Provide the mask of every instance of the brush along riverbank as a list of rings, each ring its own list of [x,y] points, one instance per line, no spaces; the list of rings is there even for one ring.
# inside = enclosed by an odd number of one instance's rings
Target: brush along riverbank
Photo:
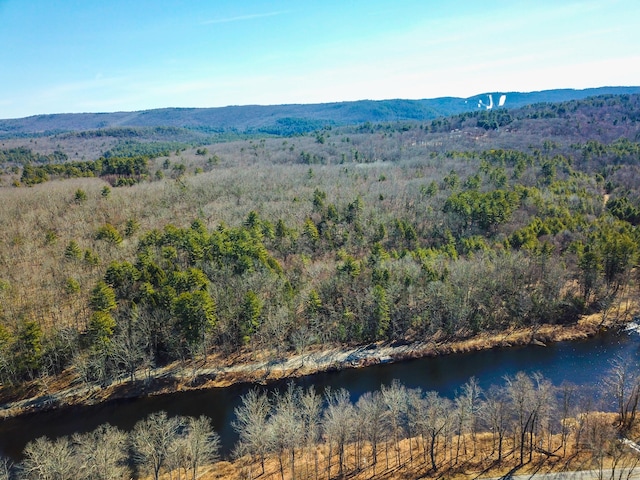
[[[496,348],[504,348],[534,344],[544,348],[548,343],[585,339],[607,329],[618,328],[631,321],[640,311],[637,304],[625,301],[620,303],[605,317],[600,313],[582,317],[577,323],[569,325],[542,324],[532,328],[512,328],[504,331],[488,332],[472,335],[467,332],[460,332],[455,336],[436,335],[423,341],[383,342],[354,346],[317,347],[303,352],[247,351],[231,355],[209,355],[206,360],[178,362],[161,368],[137,371],[133,378],[126,377],[107,385],[84,384],[72,369],[56,378],[36,380],[18,390],[3,389],[0,407],[0,418],[8,418],[23,414],[75,405],[91,405],[116,399],[133,398],[199,389],[220,388],[242,383],[266,384],[270,382],[330,371],[336,371],[420,358],[465,353]]]

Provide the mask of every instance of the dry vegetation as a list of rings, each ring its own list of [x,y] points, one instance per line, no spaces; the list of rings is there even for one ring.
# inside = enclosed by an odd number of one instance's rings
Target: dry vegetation
[[[379,361],[581,337],[637,316],[640,203],[639,96],[612,96],[558,105],[540,105],[514,112],[466,114],[425,124],[408,123],[332,128],[289,138],[250,138],[207,144],[125,142],[110,136],[74,135],[4,140],[2,155],[19,146],[44,155],[63,150],[69,161],[95,160],[108,151],[131,152],[172,145],[170,150],[143,160],[145,171],[137,175],[101,174],[92,178],[65,178],[81,173],[52,173],[18,161],[2,164],[0,195],[0,398],[5,402],[58,393],[60,403],[84,402],[140,393],[130,388],[141,378],[157,378],[156,392],[227,384],[243,380],[264,381],[333,368],[358,367]],[[547,412],[528,442],[530,458],[523,460],[523,425],[506,436],[498,464],[494,431],[449,427],[432,459],[423,456],[425,438],[409,431],[385,438],[372,462],[373,443],[341,438],[344,457],[337,461],[333,429],[307,448],[280,444],[279,456],[269,452],[264,477],[331,478],[372,478],[388,478],[497,476],[516,469],[528,472],[560,469],[636,466],[615,439],[618,432],[635,434],[635,420],[625,419],[627,404],[614,419],[584,411],[571,417],[579,428],[558,438],[558,422]],[[262,465],[251,455],[209,466],[203,478],[255,478]],[[294,433],[273,436],[282,442]],[[631,397],[640,398],[636,382]]]
[[[42,156],[65,151],[69,162],[109,154],[173,149],[146,161],[148,170],[128,187],[111,187],[118,175],[95,178],[54,178],[27,188],[10,186],[20,180],[21,164],[4,163],[0,199],[0,370],[5,400],[26,394],[15,387],[39,377],[50,390],[74,368],[85,381],[106,384],[175,362],[202,362],[205,353],[212,359],[283,358],[338,346],[399,340],[427,346],[391,355],[418,355],[580,335],[594,329],[575,326],[579,316],[596,312],[602,320],[629,319],[630,315],[611,315],[622,294],[629,299],[635,288],[640,201],[637,194],[637,96],[612,96],[554,106],[541,105],[514,112],[465,114],[424,124],[404,123],[327,129],[291,138],[252,138],[190,147],[167,138],[122,140],[120,131],[3,140],[4,158],[19,146]],[[205,323],[194,326],[203,335],[172,342],[171,337],[187,335],[191,316],[178,314],[178,296],[191,299],[196,292],[210,306]],[[134,275],[129,290],[115,284],[108,270],[115,264]],[[208,253],[221,233],[232,246],[215,258],[200,258],[199,248]],[[113,304],[99,306],[94,296],[107,274],[102,294],[115,296]],[[194,274],[199,287],[178,287],[176,277]],[[503,340],[500,332],[525,331],[521,339]],[[156,279],[149,265],[162,272],[169,280]],[[153,299],[140,293],[153,287]],[[130,358],[114,357],[114,348]]]
[[[69,480],[95,478],[117,480],[123,478],[156,479],[227,479],[438,478],[470,479],[524,475],[531,477],[547,473],[589,470],[594,478],[629,478],[638,473],[640,447],[626,439],[639,437],[637,414],[633,408],[616,413],[593,412],[591,400],[571,384],[556,388],[539,375],[520,374],[505,378],[505,384],[482,391],[472,378],[452,400],[435,393],[408,389],[397,383],[363,395],[355,404],[348,400],[348,393],[342,390],[320,397],[313,391],[290,387],[285,391],[268,394],[255,390],[244,396],[233,424],[241,436],[232,456],[221,461],[217,459],[219,440],[205,418],[169,417],[162,412],[150,415],[137,423],[129,435],[110,426],[101,426],[96,431],[53,440],[42,438],[30,443],[25,449],[25,458],[10,471],[18,478],[63,478]],[[625,369],[634,391],[625,395],[623,401],[638,402],[638,373]],[[618,372],[609,379],[612,391],[620,387]],[[96,470],[105,472],[98,476],[93,474]]]
[[[366,447],[362,453],[363,461],[359,470],[350,473],[344,477],[356,480],[373,479],[410,479],[425,478],[465,480],[484,478],[501,478],[514,475],[540,476],[549,473],[591,470],[596,477],[601,473],[605,479],[611,475],[610,469],[626,478],[629,473],[637,472],[639,461],[638,454],[630,449],[619,451],[615,455],[598,458],[598,453],[585,444],[576,449],[575,438],[568,439],[570,446],[564,451],[558,448],[561,443],[559,436],[550,439],[550,444],[545,445],[547,453],[535,452],[530,462],[520,465],[511,445],[507,449],[511,454],[500,462],[496,461],[495,446],[490,433],[476,435],[477,446],[475,453],[469,451],[461,457],[457,466],[447,461],[446,451],[438,460],[446,467],[435,473],[426,461],[417,452],[421,447],[421,438],[405,439],[399,443],[400,464],[397,464],[396,450],[388,449],[379,453],[378,467],[375,473],[371,464],[371,449]],[[235,461],[222,461],[203,467],[199,474],[202,480],[230,479],[235,480],[254,478],[265,479],[281,479],[280,464],[276,458],[269,458],[265,463],[265,473],[261,474],[261,464],[244,457]],[[304,480],[316,479],[314,453],[301,452],[295,478]],[[615,421],[610,414],[593,414],[593,422],[607,426]],[[316,448],[319,464],[326,464],[327,446]],[[350,445],[346,451],[347,463],[353,464],[355,460],[354,445]],[[338,466],[332,468],[331,478],[340,478],[337,474]],[[285,471],[284,479],[292,479],[290,471]],[[166,480],[175,477],[167,472],[162,478]],[[461,443],[470,442],[470,438],[461,437]],[[323,471],[318,478],[327,478],[327,472]],[[413,462],[409,446],[412,442]],[[457,443],[457,437],[451,440],[453,444]],[[557,452],[549,456],[548,451]]]

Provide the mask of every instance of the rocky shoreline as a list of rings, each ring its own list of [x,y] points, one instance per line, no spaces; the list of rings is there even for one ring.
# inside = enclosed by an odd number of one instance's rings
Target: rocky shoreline
[[[425,341],[413,342],[382,342],[352,347],[338,346],[279,357],[272,352],[251,352],[228,359],[224,364],[221,357],[211,356],[206,364],[201,361],[174,364],[161,368],[138,372],[134,380],[122,379],[107,386],[88,385],[73,381],[63,388],[46,391],[32,397],[0,404],[0,418],[8,418],[35,412],[77,405],[87,405],[119,399],[167,394],[173,392],[199,389],[222,388],[241,383],[252,383],[263,384],[288,378],[295,378],[318,373],[353,368],[362,368],[376,364],[396,362],[412,359],[532,344],[544,347],[547,343],[588,338],[605,329],[619,327],[630,322],[635,313],[626,308],[623,316],[617,315],[611,320],[603,322],[600,314],[585,317],[575,324],[567,326],[546,324],[532,328],[514,329],[498,332],[488,332],[463,338],[449,338],[435,336]]]

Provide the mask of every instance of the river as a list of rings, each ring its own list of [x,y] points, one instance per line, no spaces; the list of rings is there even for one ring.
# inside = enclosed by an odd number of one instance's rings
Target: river
[[[295,380],[296,384],[306,387],[313,385],[320,391],[325,388],[349,390],[354,401],[364,392],[375,390],[397,379],[410,388],[420,387],[424,390],[435,390],[451,398],[470,377],[475,376],[483,388],[496,384],[502,384],[504,377],[522,371],[530,373],[539,372],[556,385],[569,382],[579,386],[595,398],[599,397],[604,379],[611,366],[611,359],[618,357],[635,362],[640,361],[640,334],[606,332],[589,339],[551,344],[545,347],[533,345],[442,356],[313,375]],[[88,407],[73,407],[21,416],[0,421],[0,453],[17,460],[27,442],[44,435],[53,438],[92,430],[101,424],[108,422],[125,430],[130,430],[137,421],[150,413],[163,410],[172,415],[209,416],[221,437],[224,456],[230,452],[237,438],[231,425],[235,408],[239,403],[241,396],[255,386],[243,384],[217,389],[176,393],[144,398],[116,401]],[[265,388],[284,388],[287,382],[278,382]]]

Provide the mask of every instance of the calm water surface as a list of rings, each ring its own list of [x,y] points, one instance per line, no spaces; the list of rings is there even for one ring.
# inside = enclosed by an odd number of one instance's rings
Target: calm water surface
[[[304,387],[314,386],[319,392],[328,387],[335,389],[345,388],[349,390],[354,401],[365,392],[375,390],[397,379],[410,388],[420,387],[424,390],[435,390],[450,398],[470,377],[475,376],[483,388],[502,383],[505,376],[522,371],[530,373],[539,372],[556,385],[568,382],[581,386],[597,398],[602,391],[602,382],[610,366],[610,360],[616,357],[636,362],[640,361],[640,335],[608,332],[586,340],[556,343],[546,347],[538,346],[517,347],[421,359],[329,373],[323,373],[297,379],[295,383]],[[76,407],[28,415],[0,422],[0,453],[18,460],[26,442],[44,435],[53,438],[92,430],[101,424],[108,422],[125,430],[130,430],[135,423],[150,413],[165,410],[169,415],[209,416],[222,439],[224,455],[229,453],[238,438],[231,426],[234,409],[238,406],[241,396],[255,386],[245,384],[203,391],[183,392],[153,397],[111,402],[91,407]],[[279,382],[265,388],[286,388],[286,382]]]

